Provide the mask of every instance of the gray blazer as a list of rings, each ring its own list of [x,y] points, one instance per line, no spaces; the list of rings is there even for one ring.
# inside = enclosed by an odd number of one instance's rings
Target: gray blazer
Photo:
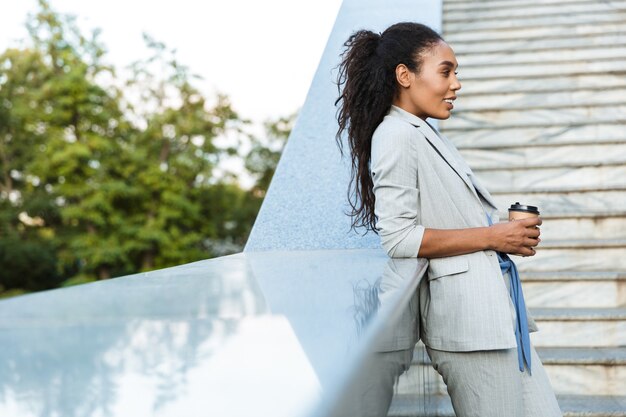
[[[476,191],[480,193],[489,205],[488,212],[496,224],[499,220],[496,204],[492,197],[474,176],[452,143],[434,130],[426,122],[396,106],[392,107],[373,135],[371,149],[371,175],[374,183],[376,224],[383,247],[391,257],[417,257],[425,228],[452,229],[488,226],[485,210]],[[514,332],[515,311],[501,272],[495,251],[486,250],[464,255],[430,259],[427,277],[420,287],[421,336],[425,344],[431,348],[450,351],[465,351],[510,348],[516,347]],[[529,331],[538,331],[532,316],[528,315]]]

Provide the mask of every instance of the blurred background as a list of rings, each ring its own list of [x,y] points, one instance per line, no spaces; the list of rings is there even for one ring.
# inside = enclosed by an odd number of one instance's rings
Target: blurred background
[[[91,2],[34,0],[3,5],[0,29],[0,298],[151,270],[242,251],[285,143],[305,97],[341,1],[325,0],[314,7],[281,1],[267,2],[238,1],[198,5],[191,1],[163,2]]]

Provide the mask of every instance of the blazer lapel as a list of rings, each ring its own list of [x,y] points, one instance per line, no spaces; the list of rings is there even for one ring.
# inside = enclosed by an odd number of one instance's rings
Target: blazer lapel
[[[491,195],[474,174],[470,171],[469,175],[473,184],[476,189],[483,197],[488,203],[492,205],[493,208],[498,209],[497,203],[495,201]]]
[[[479,180],[477,176],[472,171],[469,165],[465,161],[460,153],[451,141],[430,126],[430,124],[426,123],[435,134],[445,143],[446,147],[453,155],[453,157],[462,171],[464,171],[469,180],[472,185],[480,194],[493,208],[498,209],[497,204],[491,195]]]
[[[473,194],[478,198],[478,196],[475,188],[465,171],[458,163],[456,158],[452,154],[449,148],[443,143],[441,138],[437,134],[425,121],[414,115],[396,106],[392,105],[391,108],[391,112],[407,121],[420,130],[430,144],[435,150],[446,162],[452,169],[465,183]]]
[[[420,130],[423,134],[429,143],[454,171],[465,183],[473,194],[479,199],[478,192],[494,209],[498,209],[496,202],[488,191],[473,173],[453,144],[447,145],[443,142],[449,140],[441,135],[425,121],[414,115],[396,106],[392,105],[391,112],[407,121]]]
[[[429,143],[466,184],[474,194],[476,194],[476,190],[466,172],[454,156],[450,150],[442,141],[434,130],[426,122],[422,121],[421,125],[417,126],[419,130],[423,133]]]

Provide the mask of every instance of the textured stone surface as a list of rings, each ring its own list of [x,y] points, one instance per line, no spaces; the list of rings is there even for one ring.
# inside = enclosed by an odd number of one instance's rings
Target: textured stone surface
[[[512,147],[483,149],[462,149],[461,154],[471,167],[478,167],[482,170],[504,168],[524,168],[570,166],[592,166],[626,164],[626,141],[622,144],[611,143],[599,144],[565,145]]]
[[[578,308],[574,309],[562,308],[531,308],[530,313],[537,323],[540,331],[531,334],[531,340],[536,347],[616,347],[626,345],[626,308]]]
[[[501,9],[494,9],[488,8],[480,10],[467,10],[457,11],[448,9],[444,15],[444,22],[463,21],[467,21],[477,19],[483,20],[487,19],[514,18],[526,16],[539,16],[594,12],[599,11],[609,13],[626,8],[626,2],[622,0],[615,0],[610,2],[595,2],[591,1],[583,3],[576,3],[568,4],[565,13],[562,5],[556,4],[545,4],[539,3],[529,4],[528,2],[525,8],[523,2],[520,7]]]
[[[528,92],[556,92],[583,89],[595,89],[601,92],[626,86],[626,71],[622,71],[613,74],[609,73],[603,74],[581,74],[571,75],[567,77],[553,76],[542,76],[510,78],[482,79],[462,80],[462,88],[458,93],[461,98],[476,95],[485,95],[490,94],[497,95],[505,93]],[[463,58],[459,58],[460,64],[461,65]],[[461,66],[458,71],[463,71]]]
[[[453,129],[446,123],[446,133],[459,149],[503,149],[507,147],[518,147],[566,145],[571,145],[621,143],[626,143],[626,122],[611,121],[606,123],[572,124],[553,123],[549,125],[535,126],[527,126],[512,128],[507,127],[495,129],[486,126],[481,129]],[[479,166],[470,165],[478,169]]]
[[[512,51],[557,50],[567,48],[591,48],[607,46],[619,44],[623,44],[626,39],[626,34],[622,33],[610,34],[586,35],[573,35],[569,34],[561,38],[555,38],[547,40],[542,38],[528,40],[524,39],[504,40],[493,41],[485,38],[482,42],[471,41],[467,42],[463,41],[457,41],[452,46],[454,50],[462,54],[473,53],[501,52]]]
[[[565,249],[548,249],[540,245],[535,256],[531,257],[514,257],[516,263],[520,271],[588,271],[611,270],[625,270],[626,266],[625,247],[611,248],[605,248],[601,247],[595,248]]]
[[[593,239],[626,239],[626,219],[623,215],[617,217],[606,217],[598,216],[567,218],[552,219],[544,217],[541,227],[541,233],[542,239],[565,239],[570,240]]]
[[[621,217],[626,216],[626,193],[622,190],[612,190],[614,191],[590,192],[577,192],[561,193],[557,192],[539,193],[513,193],[509,192],[493,193],[495,199],[502,211],[509,207],[510,204],[517,201],[532,205],[538,206],[541,212],[542,217],[547,218],[557,218],[565,216],[572,218],[582,217],[592,215],[616,216]]]
[[[459,62],[459,72],[462,73],[464,69],[470,66],[486,65],[519,64],[537,62],[546,62],[555,61],[564,62],[589,59],[605,59],[626,58],[626,48],[619,45],[588,49],[563,49],[551,51],[538,51],[512,54],[508,53],[474,54],[468,55],[458,54],[457,59]]]
[[[524,18],[516,18],[516,24],[519,27],[530,27],[544,25],[569,25],[610,22],[621,22],[624,18],[625,13],[620,11],[616,11],[610,14],[604,13],[587,13],[583,15],[575,14],[569,14],[541,16],[536,16]],[[444,22],[444,32],[451,32],[462,31],[465,33],[471,33],[475,31],[489,29],[502,29],[507,30],[511,29],[511,22],[502,18],[497,20],[476,20],[469,22],[452,22],[448,23]],[[466,5],[462,8],[456,6],[457,10],[468,10],[495,9],[499,6],[486,2],[480,2],[470,6]],[[507,2],[506,8],[516,8],[520,6],[518,2]],[[446,10],[452,10],[451,5],[444,5]]]
[[[457,41],[467,42],[471,40],[478,41],[485,39],[492,41],[499,40],[547,38],[558,36],[562,36],[563,27],[556,25],[544,26],[518,27],[501,30],[500,28],[479,30],[465,32],[455,35],[447,35],[446,40],[453,44]],[[611,32],[620,32],[623,28],[623,22],[611,21],[607,22],[579,23],[568,28],[572,34],[581,35],[593,35]],[[507,13],[511,10],[497,10],[498,13]],[[464,16],[472,13],[463,12]]]
[[[536,2],[525,0],[511,1],[513,0],[462,0],[458,1],[450,0],[445,0],[444,5],[445,17],[447,13],[456,10],[491,10],[499,8],[513,8],[532,7],[536,6]],[[591,0],[542,0],[542,5],[561,5],[564,3],[567,5],[575,3],[589,3]],[[445,31],[451,31],[452,29],[446,26]],[[504,20],[510,25],[511,21]],[[520,22],[516,18],[515,23]]]
[[[552,109],[532,109],[522,112],[518,110],[510,110],[506,109],[480,112],[461,112],[445,122],[446,133],[449,129],[466,130],[473,129],[519,127],[550,127],[554,125],[567,125],[600,124],[604,122],[612,124],[617,122],[621,124],[626,122],[626,104],[620,105],[594,106],[583,106],[559,109],[558,112]]]
[[[505,93],[487,96],[481,95],[476,95],[464,97],[461,90],[457,96],[457,99],[454,104],[454,109],[456,114],[479,110],[492,110],[503,109],[510,110],[514,109],[525,110],[532,108],[540,108],[559,109],[563,107],[605,105],[619,105],[623,102],[623,98],[626,94],[626,88],[615,88],[610,91],[584,90],[575,90],[556,92],[522,93]]]
[[[622,345],[626,344],[626,322],[617,320],[597,321],[589,321],[585,320],[573,321],[543,321],[535,319],[539,328],[538,332],[531,333],[531,339],[534,345],[538,347],[559,347],[563,346],[576,347],[610,347]]]
[[[500,78],[511,78],[541,76],[561,76],[573,74],[599,74],[607,72],[624,71],[626,59],[614,59],[616,60],[580,61],[572,61],[567,63],[567,65],[557,62],[540,63],[516,64],[492,66],[488,72],[482,68],[474,67],[464,68],[463,73],[459,73],[460,83],[470,80]]]
[[[626,396],[626,366],[622,365],[614,366],[590,365],[578,365],[574,366],[560,365],[554,365],[550,366],[546,366],[546,370],[552,383],[554,390],[562,394],[605,395],[609,395]]]
[[[593,190],[617,188],[626,190],[626,165],[619,165],[615,166],[602,166],[564,167],[529,169],[500,169],[488,170],[474,169],[475,173],[489,190],[496,192],[515,192],[540,191],[554,188],[558,189],[575,191],[580,190]]]
[[[579,308],[626,307],[626,281],[618,280],[596,281],[573,281],[569,282],[553,281],[546,281],[524,282],[523,287],[526,303],[529,308],[541,307],[564,308]]]

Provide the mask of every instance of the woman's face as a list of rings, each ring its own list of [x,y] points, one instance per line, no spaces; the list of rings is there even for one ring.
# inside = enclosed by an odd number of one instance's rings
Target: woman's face
[[[400,85],[400,93],[395,104],[425,120],[426,118],[445,119],[450,117],[453,106],[452,102],[456,97],[456,91],[460,89],[461,85],[457,78],[456,71],[458,64],[453,51],[445,42],[441,41],[420,55],[422,62],[419,74],[415,74],[402,65],[397,68],[396,73],[397,79]],[[402,71],[402,67],[407,71]]]

